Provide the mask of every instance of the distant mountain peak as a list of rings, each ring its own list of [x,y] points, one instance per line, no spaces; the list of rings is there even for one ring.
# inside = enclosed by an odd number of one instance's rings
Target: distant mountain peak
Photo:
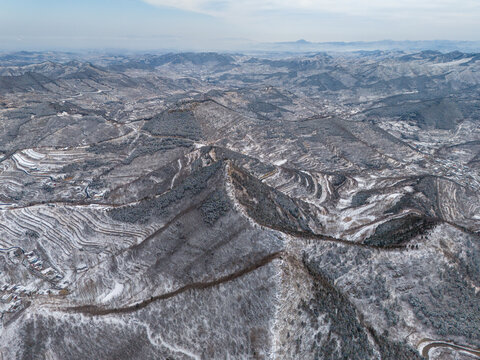
[[[312,43],[304,39],[300,39],[295,42],[297,44],[310,44]]]

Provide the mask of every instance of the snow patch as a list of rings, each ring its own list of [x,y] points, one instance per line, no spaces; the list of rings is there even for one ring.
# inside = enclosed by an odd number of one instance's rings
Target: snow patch
[[[285,164],[287,161],[287,159],[281,159],[283,160],[279,160],[273,163],[273,164],[277,166],[281,166]]]
[[[115,282],[115,285],[111,292],[106,295],[102,300],[103,303],[107,303],[108,302],[114,298],[118,297],[122,292],[124,288],[124,285],[119,283]]]

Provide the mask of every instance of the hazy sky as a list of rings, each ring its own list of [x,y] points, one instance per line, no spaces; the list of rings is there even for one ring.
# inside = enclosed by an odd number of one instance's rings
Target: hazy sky
[[[305,39],[316,42],[333,41],[363,41],[389,39],[400,40],[423,40],[436,39],[459,40],[480,40],[480,0],[276,0],[0,0],[0,50],[25,49],[125,48],[130,49],[228,49],[239,47],[251,41],[260,42],[294,41],[298,39]]]

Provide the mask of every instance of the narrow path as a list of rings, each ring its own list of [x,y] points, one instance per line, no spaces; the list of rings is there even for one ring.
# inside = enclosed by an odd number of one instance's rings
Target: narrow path
[[[106,308],[94,305],[87,305],[65,308],[60,310],[67,312],[80,313],[93,316],[101,316],[115,314],[123,314],[135,312],[146,307],[152,303],[157,301],[164,300],[174,297],[190,290],[201,290],[210,288],[225,283],[232,281],[256,270],[272,262],[272,261],[281,257],[283,253],[281,252],[275,252],[257,261],[251,265],[245,268],[225,276],[210,281],[200,282],[194,282],[183,286],[173,291],[164,294],[153,296],[134,305],[117,308]]]

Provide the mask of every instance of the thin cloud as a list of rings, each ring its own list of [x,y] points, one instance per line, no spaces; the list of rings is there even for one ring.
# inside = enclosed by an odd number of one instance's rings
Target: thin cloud
[[[142,0],[150,5],[169,7],[220,17],[233,18],[244,15],[254,15],[270,11],[279,12],[310,12],[342,14],[349,16],[369,16],[407,13],[413,17],[424,16],[447,15],[452,12],[461,13],[467,15],[474,12],[477,16],[480,12],[480,3],[475,0],[464,0],[460,2],[456,0],[406,0],[400,1],[384,0],[267,0]]]

